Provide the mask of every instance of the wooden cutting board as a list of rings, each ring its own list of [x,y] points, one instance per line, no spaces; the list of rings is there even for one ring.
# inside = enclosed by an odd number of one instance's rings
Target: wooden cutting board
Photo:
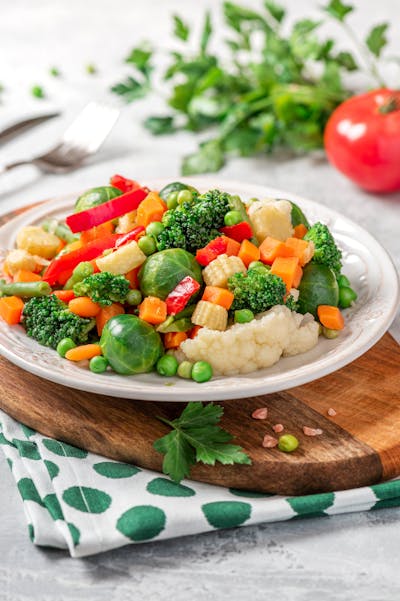
[[[199,464],[193,468],[191,477],[196,480],[239,489],[296,495],[357,487],[378,482],[400,474],[400,347],[388,333],[371,350],[349,365],[330,375],[308,384],[275,394],[221,402],[225,409],[222,425],[235,436],[236,440],[251,456],[251,466],[206,466]],[[16,419],[46,435],[114,459],[161,471],[162,456],[153,449],[152,442],[167,433],[169,429],[155,417],[162,416],[172,419],[182,411],[183,404],[127,400],[82,392],[51,383],[26,372],[0,357],[0,408]],[[274,448],[265,450],[261,445],[264,434],[273,434],[272,425],[282,423],[286,433],[293,433],[301,441],[296,453],[286,454]],[[255,421],[250,414],[258,407],[268,407],[268,419]],[[303,426],[323,429],[323,435],[312,437],[303,435]],[[328,415],[328,408],[334,408],[337,413],[333,418]]]

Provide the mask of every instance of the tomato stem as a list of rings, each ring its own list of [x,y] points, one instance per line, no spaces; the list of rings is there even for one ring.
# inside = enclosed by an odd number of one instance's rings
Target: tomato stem
[[[379,113],[386,114],[393,112],[397,110],[400,110],[400,98],[397,96],[392,95],[378,108]]]

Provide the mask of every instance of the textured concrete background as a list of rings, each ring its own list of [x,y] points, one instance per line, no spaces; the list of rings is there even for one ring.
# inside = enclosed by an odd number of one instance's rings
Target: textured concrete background
[[[165,542],[140,545],[82,560],[70,560],[62,552],[36,549],[29,541],[22,508],[14,483],[4,460],[0,454],[0,601],[49,600],[116,600],[140,599],[215,600],[251,598],[255,601],[278,595],[281,601],[337,601],[359,599],[366,601],[397,601],[400,596],[400,580],[397,564],[400,509],[305,520],[219,532]],[[15,0],[11,3],[0,0],[0,82],[6,87],[0,112],[2,126],[22,115],[54,108],[62,110],[62,118],[39,128],[0,149],[0,164],[46,148],[77,112],[88,100],[101,97],[105,89],[128,70],[120,61],[132,46],[151,33],[165,48],[169,48],[170,12],[181,12],[199,25],[199,16],[205,7],[218,4],[210,1],[150,0],[146,3],[136,0],[86,0],[82,3],[75,0]],[[3,177],[0,182],[0,211],[105,182],[111,173],[120,172],[145,181],[146,177],[177,176],[179,172],[179,157],[194,147],[193,139],[187,134],[154,140],[140,128],[140,116],[147,114],[150,102],[157,110],[157,100],[127,108],[102,151],[83,169],[67,176],[40,176],[30,167]],[[342,211],[372,232],[386,246],[400,267],[400,195],[382,198],[362,193],[324,163],[308,157],[287,161],[260,158],[231,161],[220,176],[283,188],[306,196]],[[361,35],[369,24],[388,20],[392,22],[392,49],[400,50],[397,22],[400,12],[398,0],[380,0],[379,5],[360,0],[355,3],[359,8],[352,21]],[[291,0],[286,3],[293,16],[316,16],[317,1]],[[29,87],[38,83],[45,87],[49,99],[40,102],[29,97]],[[83,66],[92,61],[100,68],[97,76],[87,77]],[[53,79],[46,75],[51,64],[62,69],[63,79]],[[391,69],[388,73],[394,86],[400,75]]]

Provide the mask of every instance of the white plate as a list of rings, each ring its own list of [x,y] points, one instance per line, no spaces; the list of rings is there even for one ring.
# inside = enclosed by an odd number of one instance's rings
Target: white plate
[[[121,376],[111,372],[100,375],[90,372],[87,368],[61,359],[55,351],[44,347],[27,337],[21,326],[9,327],[0,319],[0,353],[12,362],[26,370],[51,381],[82,390],[124,398],[166,401],[220,400],[275,392],[309,382],[335,371],[354,360],[375,344],[387,330],[394,318],[399,301],[399,285],[397,273],[389,256],[372,236],[356,224],[327,207],[280,190],[234,182],[226,182],[209,178],[191,178],[186,180],[203,191],[216,187],[239,195],[243,198],[260,197],[286,198],[295,202],[302,208],[311,222],[319,220],[329,225],[343,252],[344,272],[349,278],[358,295],[358,300],[355,306],[345,311],[346,327],[336,340],[327,340],[321,337],[316,347],[307,353],[282,359],[274,366],[249,374],[231,377],[217,377],[206,383],[201,384],[177,378],[165,379],[155,373],[132,376]],[[63,217],[71,211],[76,195],[52,200],[21,215],[0,228],[0,248],[13,248],[17,231],[24,225],[41,223],[45,217]],[[171,179],[146,182],[151,188],[160,189]]]

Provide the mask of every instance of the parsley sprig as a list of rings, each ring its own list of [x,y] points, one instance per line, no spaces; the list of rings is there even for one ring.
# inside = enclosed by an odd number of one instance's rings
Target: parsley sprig
[[[190,25],[177,15],[173,15],[173,33],[177,46],[170,54],[170,62],[161,73],[161,87],[159,73],[153,67],[155,52],[151,46],[142,45],[132,50],[126,61],[133,69],[132,75],[111,89],[128,102],[142,98],[152,91],[167,88],[167,114],[149,116],[144,124],[154,135],[169,134],[184,129],[195,132],[210,131],[213,135],[201,143],[197,151],[182,160],[183,175],[217,171],[223,166],[228,155],[251,156],[281,148],[296,153],[304,153],[322,147],[324,126],[335,107],[353,93],[343,75],[353,71],[364,71],[374,85],[383,86],[384,82],[378,68],[380,60],[399,62],[395,57],[382,57],[387,41],[388,22],[376,24],[362,41],[349,24],[354,7],[339,0],[330,0],[322,8],[320,19],[303,18],[287,28],[285,7],[272,0],[264,0],[259,12],[229,1],[222,3],[225,27],[214,31],[210,13],[206,12],[196,49],[193,53],[195,42]],[[325,35],[322,27],[327,19],[332,19],[347,33],[352,49],[338,49],[335,40]],[[223,37],[224,48],[213,51],[215,37]]]
[[[205,405],[199,402],[190,402],[185,408],[179,417],[171,421],[162,417],[157,418],[171,427],[172,431],[154,442],[154,448],[164,455],[163,466],[163,472],[171,477],[172,481],[179,482],[190,474],[190,469],[197,461],[209,465],[214,465],[217,461],[223,464],[251,464],[250,457],[237,445],[231,444],[232,435],[218,425],[224,411],[223,407],[212,403]]]

